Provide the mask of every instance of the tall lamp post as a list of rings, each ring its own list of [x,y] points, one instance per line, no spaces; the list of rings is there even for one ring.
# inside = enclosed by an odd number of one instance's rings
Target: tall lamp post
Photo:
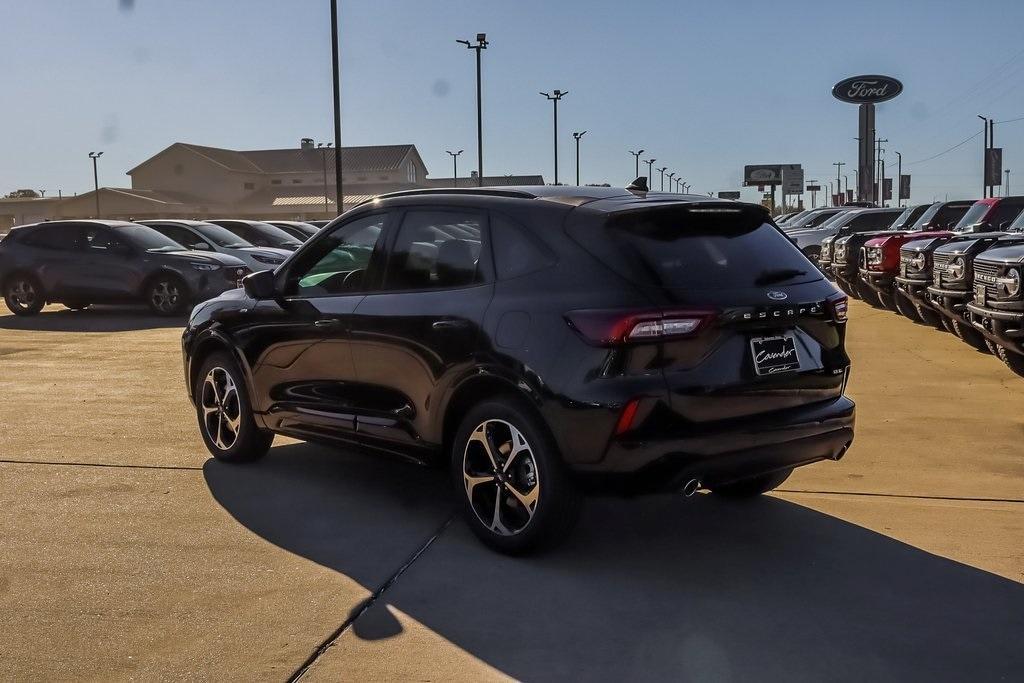
[[[902,157],[901,152],[895,152],[898,158],[898,170],[896,182],[896,198],[898,208],[903,206],[901,194],[902,186]]]
[[[845,162],[834,162],[833,165],[837,167],[836,186],[836,194],[842,194],[841,177],[841,169],[845,164]],[[841,201],[839,202],[833,202],[837,205],[844,203]]]
[[[580,186],[580,139],[585,135],[587,131],[580,132],[573,132],[573,136],[575,140],[576,168],[576,185]]]
[[[664,191],[664,184],[665,172],[667,169],[667,167],[663,167],[658,169],[660,174],[660,191]]]
[[[635,172],[634,177],[639,177],[639,157],[643,154],[644,150],[640,149],[640,150],[635,152],[631,150],[628,152],[635,157]]]
[[[103,152],[89,152],[88,157],[92,159],[94,174],[94,188],[96,212],[96,217],[97,219],[101,217],[100,212],[100,201],[98,189],[98,178],[97,161],[100,156],[102,156]]]
[[[1010,195],[1010,188],[1009,190],[1010,182],[1010,169],[1005,169],[1005,174],[1006,178],[1004,190],[1004,196],[1009,197]]]
[[[674,185],[675,181],[674,179],[677,173],[673,172],[668,174],[667,174],[669,179],[670,187],[670,191],[677,191],[678,188]]]
[[[644,161],[648,166],[648,187],[653,186],[653,163],[657,160],[653,158]]]
[[[481,82],[481,52],[488,47],[488,42],[485,33],[478,33],[476,37],[476,45],[466,40],[457,40],[456,42],[464,45],[469,49],[476,50],[476,82],[477,104],[477,131],[478,153],[478,186],[482,186],[484,177],[483,166],[482,125],[482,105]]]
[[[554,158],[554,184],[558,186],[558,159],[557,106],[560,99],[569,92],[555,89],[552,94],[541,92],[540,94],[549,100],[553,102],[553,136]]]
[[[453,162],[453,187],[458,187],[457,160],[458,156],[462,154],[464,150],[461,149],[457,152],[453,152],[449,150],[445,150],[447,154],[451,155]]]
[[[337,211],[339,215],[343,213],[344,201],[341,151],[341,117],[340,94],[340,70],[339,47],[338,15],[337,0],[331,0],[332,67],[334,108],[334,144],[336,197]]]
[[[325,215],[329,213],[329,200],[327,190],[327,163],[326,158],[327,148],[332,147],[332,143],[318,143],[317,147],[322,149],[323,174],[324,194],[324,207]]]

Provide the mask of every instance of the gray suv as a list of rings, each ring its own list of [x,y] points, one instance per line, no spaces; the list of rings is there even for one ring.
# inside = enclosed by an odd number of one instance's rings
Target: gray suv
[[[252,272],[239,259],[223,254],[192,251],[148,227],[129,222],[96,220],[64,220],[14,227],[0,243],[0,284],[8,308],[17,315],[35,315],[47,303],[59,302],[72,309],[82,309],[94,303],[110,304],[144,302],[158,315],[183,315],[192,303],[208,299],[239,286],[241,278]]]

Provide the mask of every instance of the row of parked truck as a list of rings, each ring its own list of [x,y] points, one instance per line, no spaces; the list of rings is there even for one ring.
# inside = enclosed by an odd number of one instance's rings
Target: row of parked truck
[[[1024,376],[1024,290],[1021,273],[1024,266],[1024,195],[970,200],[943,201],[904,208],[830,207],[806,211],[781,221],[780,226],[795,244],[848,294],[872,305],[891,309],[913,320],[951,332],[976,349],[995,354],[1016,373]]]

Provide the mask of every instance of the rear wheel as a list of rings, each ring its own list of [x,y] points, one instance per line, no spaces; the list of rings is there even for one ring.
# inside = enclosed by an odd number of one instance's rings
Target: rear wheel
[[[741,480],[728,484],[710,487],[713,493],[722,496],[732,498],[748,498],[763,494],[776,488],[786,481],[792,472],[791,468],[755,477]]]
[[[237,463],[256,460],[267,454],[273,439],[273,434],[260,430],[253,419],[251,404],[240,372],[235,362],[225,353],[214,353],[205,360],[197,376],[200,383],[195,387],[197,416],[202,437],[207,448],[216,459],[226,462]]]
[[[966,324],[958,320],[952,320],[953,332],[962,340],[977,350],[982,351],[990,351],[989,347],[985,342],[985,338],[982,334]]]
[[[452,445],[451,470],[454,485],[461,502],[464,516],[474,534],[489,547],[506,554],[525,554],[555,545],[570,532],[578,517],[581,497],[544,425],[532,410],[515,400],[498,398],[478,405],[463,418]]]
[[[1024,376],[1024,355],[1011,351],[1000,345],[996,345],[998,357],[1017,375]]]
[[[4,286],[4,296],[7,307],[16,315],[27,316],[38,314],[45,304],[45,296],[42,286],[34,276],[26,274],[16,274],[7,280]]]
[[[175,316],[184,314],[188,301],[187,289],[181,279],[173,275],[158,275],[149,282],[146,288],[146,301],[152,311],[158,315],[165,316]]]

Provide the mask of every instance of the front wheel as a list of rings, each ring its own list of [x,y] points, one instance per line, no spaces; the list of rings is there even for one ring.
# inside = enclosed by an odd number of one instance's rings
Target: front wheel
[[[985,343],[985,337],[979,332],[972,327],[958,320],[953,320],[952,323],[954,334],[969,345],[979,351],[985,352],[990,349]]]
[[[748,498],[763,494],[776,488],[786,481],[792,472],[791,468],[755,477],[744,479],[728,484],[710,487],[712,493],[730,498]]]
[[[39,313],[45,304],[45,296],[41,285],[35,277],[25,274],[18,274],[8,279],[4,287],[4,296],[7,307],[16,315],[23,316],[31,316]]]
[[[1020,376],[1024,376],[1024,355],[1011,351],[1000,345],[996,347],[998,357],[1016,374]]]
[[[197,416],[202,437],[209,452],[218,460],[233,463],[247,462],[261,458],[268,452],[274,436],[259,429],[253,418],[251,404],[240,372],[235,362],[226,353],[214,353],[204,362],[197,377],[200,384],[194,388]]]
[[[511,555],[523,554],[551,547],[568,535],[578,518],[581,497],[543,423],[529,408],[512,399],[496,399],[478,405],[463,418],[452,445],[451,460],[452,477],[467,523],[478,538],[494,550]]]
[[[156,314],[162,316],[176,316],[184,314],[188,304],[187,290],[184,284],[178,277],[171,275],[158,275],[151,280],[146,288],[146,301],[152,311]]]
[[[898,312],[907,318],[915,322],[922,322],[912,301],[898,290],[894,295],[894,303]]]

